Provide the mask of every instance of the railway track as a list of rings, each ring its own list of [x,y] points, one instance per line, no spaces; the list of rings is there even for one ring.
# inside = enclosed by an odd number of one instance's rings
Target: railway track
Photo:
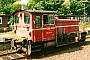
[[[8,53],[10,52],[6,53],[0,54],[0,60],[26,60],[26,57],[24,55],[20,54],[16,51],[11,51],[13,52]]]
[[[37,58],[36,59],[45,57],[55,55],[57,53],[59,53],[64,50],[68,50],[69,49],[78,47],[82,45],[83,44],[73,43],[75,44],[71,44],[58,47],[52,47],[44,49],[43,51],[32,53],[30,57],[27,57],[33,59],[33,58]]]
[[[48,48],[43,50],[44,51],[37,52],[32,54],[32,53],[30,57],[27,57],[23,55],[18,53],[17,51],[11,51],[7,53],[4,53],[4,52],[1,53],[0,51],[0,60],[27,60],[27,59],[32,59],[34,57],[34,58],[41,58],[50,55],[56,54],[58,52],[60,53],[61,51],[69,49],[69,48],[74,48],[79,46],[82,46],[80,44],[74,43],[74,44],[71,44],[66,46],[62,46],[57,48],[58,47]],[[90,38],[90,35],[87,36],[86,38],[88,39],[88,38]],[[87,42],[85,42],[85,46],[87,44]],[[82,45],[83,45],[83,44]]]

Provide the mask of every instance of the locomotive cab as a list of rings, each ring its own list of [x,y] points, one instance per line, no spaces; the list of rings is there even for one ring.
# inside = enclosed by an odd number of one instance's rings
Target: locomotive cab
[[[42,47],[42,46],[47,47],[47,44],[42,44],[43,42],[48,42],[48,41],[55,41],[56,38],[55,20],[54,20],[54,16],[56,13],[55,11],[43,11],[43,10],[21,10],[14,13],[14,21],[15,23],[14,23],[14,32],[16,35],[22,38],[26,38],[23,41],[24,42],[24,48],[27,43],[27,47],[24,50],[26,50],[27,52],[31,52],[31,48],[32,48],[32,51],[37,51],[40,50],[41,48],[39,49],[39,47]],[[34,48],[34,50],[33,50],[33,47],[31,47],[32,44],[34,47],[38,48],[38,50],[35,50],[35,48]],[[25,41],[27,42],[25,43]],[[30,53],[28,55],[30,55]],[[50,43],[47,43],[50,44]]]
[[[22,11],[15,12],[14,16],[15,18],[14,22],[15,20],[14,26],[15,34],[21,37],[24,37],[28,39],[28,40],[32,40],[32,42],[40,42],[44,41],[55,40],[55,25],[54,14],[57,12],[51,11],[44,11],[40,10],[42,11],[34,10],[28,10],[30,11],[26,10],[20,10]]]

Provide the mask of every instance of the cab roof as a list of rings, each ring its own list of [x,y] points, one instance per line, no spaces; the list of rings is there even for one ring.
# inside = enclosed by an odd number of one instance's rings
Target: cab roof
[[[13,15],[18,12],[26,12],[33,13],[44,14],[56,14],[56,11],[51,11],[39,10],[20,10],[15,12],[14,11]]]

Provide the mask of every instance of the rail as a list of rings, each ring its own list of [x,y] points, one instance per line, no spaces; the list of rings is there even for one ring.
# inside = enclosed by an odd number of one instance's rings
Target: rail
[[[8,53],[0,54],[0,60],[18,60],[18,59],[22,60],[26,60],[26,57],[23,55],[18,53],[17,51],[15,51]]]

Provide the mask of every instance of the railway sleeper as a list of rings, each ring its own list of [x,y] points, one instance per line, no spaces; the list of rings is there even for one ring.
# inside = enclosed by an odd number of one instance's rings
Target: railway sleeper
[[[0,60],[15,60],[22,59],[26,59],[26,56],[23,55],[18,53],[16,50],[12,50],[6,53],[0,54]]]
[[[22,59],[26,59],[26,57],[20,54],[12,54],[10,55],[2,55],[0,58],[0,60],[15,60]]]

